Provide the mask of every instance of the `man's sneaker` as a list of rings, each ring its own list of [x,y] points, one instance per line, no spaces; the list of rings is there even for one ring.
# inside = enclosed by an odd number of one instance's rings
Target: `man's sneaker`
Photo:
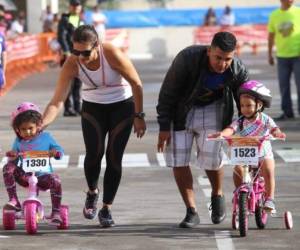
[[[83,214],[86,219],[94,219],[96,215],[97,211],[97,203],[99,196],[99,190],[97,193],[93,193],[91,194],[88,190],[87,195],[84,208],[83,209]]]
[[[211,197],[211,201],[210,210],[212,210],[211,215],[211,219],[214,224],[218,224],[222,222],[225,218],[226,215],[225,202],[224,194],[223,196],[219,195],[216,195]]]
[[[52,212],[50,220],[50,223],[53,225],[60,225],[62,222],[62,220],[59,212]]]
[[[264,203],[264,205],[263,209],[267,211],[275,211],[276,209],[274,200],[271,198],[267,198]]]
[[[111,227],[115,225],[115,223],[113,219],[112,218],[111,211],[108,207],[104,207],[99,211],[98,216],[99,222],[102,227]]]
[[[14,211],[18,212],[22,210],[21,205],[19,201],[15,199],[13,199],[9,201],[4,205],[4,209],[9,210],[16,210]]]
[[[196,208],[190,207],[186,209],[187,210],[185,218],[183,220],[179,225],[180,228],[193,228],[199,224],[200,222],[199,216],[195,209]]]

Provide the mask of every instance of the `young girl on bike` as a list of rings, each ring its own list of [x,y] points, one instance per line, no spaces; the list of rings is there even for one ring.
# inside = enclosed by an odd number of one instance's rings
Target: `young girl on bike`
[[[63,155],[63,150],[55,141],[50,134],[41,130],[42,116],[38,108],[34,103],[25,102],[20,104],[12,114],[12,126],[16,134],[16,138],[11,151],[7,152],[9,159],[8,163],[3,167],[3,176],[6,189],[8,194],[9,200],[5,207],[7,209],[13,209],[17,211],[21,211],[21,205],[18,198],[16,190],[16,182],[23,187],[28,187],[28,177],[30,173],[26,174],[22,168],[21,154],[20,153],[28,151],[49,151],[49,157],[53,157],[56,159],[61,159]],[[38,179],[37,186],[42,190],[50,189],[52,206],[51,223],[61,223],[60,211],[61,199],[61,183],[59,177],[55,174],[51,172],[54,172],[50,163],[46,172],[35,172]]]
[[[231,124],[231,125],[220,132],[208,136],[211,137],[227,137],[236,134],[243,136],[265,136],[270,134],[274,137],[285,138],[285,134],[280,130],[271,117],[263,113],[264,108],[269,108],[271,103],[272,98],[269,90],[262,84],[254,80],[252,80],[241,85],[238,92],[241,116]],[[270,141],[264,141],[261,147],[259,158],[261,162],[261,173],[265,180],[266,191],[265,195],[266,197],[264,205],[264,209],[270,211],[275,210],[274,196],[275,186],[275,178],[274,174],[275,164],[271,145]],[[239,187],[241,184],[243,170],[241,166],[236,166],[234,170],[233,177],[235,187]]]

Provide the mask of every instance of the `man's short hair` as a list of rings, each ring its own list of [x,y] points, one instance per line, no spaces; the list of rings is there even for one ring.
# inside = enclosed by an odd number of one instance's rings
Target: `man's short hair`
[[[76,6],[81,5],[81,1],[79,0],[70,0],[69,3],[71,6]]]
[[[231,52],[235,50],[236,48],[237,42],[236,38],[232,33],[228,32],[219,32],[214,35],[214,36],[211,43],[211,47],[217,47],[221,49],[222,51],[227,52]]]

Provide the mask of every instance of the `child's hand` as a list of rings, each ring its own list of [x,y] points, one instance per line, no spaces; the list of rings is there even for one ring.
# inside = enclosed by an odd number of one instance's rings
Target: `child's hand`
[[[276,138],[285,139],[286,138],[286,134],[280,131],[275,131],[275,133],[274,131],[272,135]]]
[[[59,151],[55,149],[51,149],[50,151],[49,149],[49,157],[54,157],[56,159],[61,159],[62,155],[63,154]]]
[[[53,149],[49,150],[49,157],[54,157],[55,158],[57,156],[58,152],[56,149]]]
[[[209,134],[208,133],[208,138],[216,138],[221,137],[221,132],[215,132],[217,133]]]
[[[6,152],[6,156],[12,159],[16,159],[18,157],[18,153],[15,151],[11,150],[11,151]]]

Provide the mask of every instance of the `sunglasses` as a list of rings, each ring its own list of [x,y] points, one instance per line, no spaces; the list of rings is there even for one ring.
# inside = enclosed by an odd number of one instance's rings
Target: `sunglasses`
[[[74,55],[79,57],[81,55],[84,57],[90,57],[92,50],[96,47],[97,43],[97,41],[92,47],[90,50],[78,51],[80,50],[72,49],[71,53]]]

